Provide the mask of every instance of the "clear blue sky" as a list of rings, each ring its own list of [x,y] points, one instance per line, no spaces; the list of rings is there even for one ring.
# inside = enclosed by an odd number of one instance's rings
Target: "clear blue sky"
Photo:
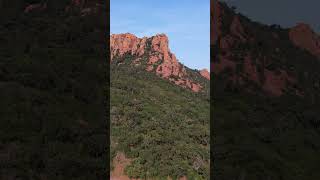
[[[178,60],[188,67],[194,69],[201,69],[205,68],[210,69],[210,0],[111,0],[110,15],[111,25],[110,23],[111,34],[122,33],[128,32],[137,35],[138,37],[151,36],[160,33],[165,33],[169,38],[169,48],[176,56]]]
[[[303,22],[311,25],[316,32],[320,32],[320,23],[319,21],[320,13],[319,9],[320,5],[320,0],[257,0],[222,0],[231,5],[237,7],[237,12],[241,12],[242,14],[247,16],[251,19],[262,23],[269,24],[278,24],[284,27],[290,27],[294,26],[298,22]]]

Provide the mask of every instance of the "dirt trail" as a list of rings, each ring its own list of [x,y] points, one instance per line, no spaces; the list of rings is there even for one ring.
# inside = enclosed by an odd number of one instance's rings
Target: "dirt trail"
[[[113,160],[114,169],[111,173],[110,180],[140,180],[142,179],[137,179],[131,178],[131,179],[126,175],[125,175],[124,171],[125,167],[131,163],[131,160],[127,158],[126,158],[124,153],[118,152],[116,156]],[[179,180],[187,180],[186,176],[179,178]],[[168,180],[172,180],[169,176],[168,179]]]
[[[116,156],[113,160],[114,169],[111,173],[111,175],[110,180],[132,180],[129,177],[125,175],[124,170],[126,166],[130,164],[131,161],[125,157],[124,153],[122,153],[118,152]]]

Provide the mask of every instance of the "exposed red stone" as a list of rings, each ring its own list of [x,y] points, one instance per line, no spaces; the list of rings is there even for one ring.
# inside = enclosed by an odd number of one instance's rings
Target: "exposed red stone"
[[[152,51],[158,52],[160,56],[159,55],[159,59],[161,59],[164,61],[157,67],[156,72],[157,74],[165,78],[166,78],[172,75],[175,76],[181,77],[185,75],[185,73],[181,71],[182,65],[179,63],[174,54],[171,53],[168,46],[169,40],[168,42],[168,37],[164,34],[159,34],[153,37],[152,38],[151,43]],[[155,61],[154,58],[153,61]],[[150,63],[150,58],[149,61]]]
[[[152,50],[160,53],[163,54],[164,58],[163,57],[164,61],[176,62],[177,61],[175,57],[169,50],[168,43],[169,43],[168,38],[165,34],[159,34],[153,37],[151,42]]]
[[[159,56],[154,56],[154,55],[149,57],[148,65],[149,64],[153,64],[159,61],[160,60],[162,55],[160,53]]]
[[[35,10],[43,10],[47,8],[47,4],[45,2],[44,4],[40,3],[35,3],[37,4],[31,4],[26,7],[25,6],[24,12],[27,13],[28,13]]]
[[[312,54],[320,58],[320,36],[315,33],[309,25],[302,23],[298,23],[295,27],[291,28],[289,32],[289,36],[291,40],[295,45],[308,51]]]
[[[113,180],[129,180],[132,178],[130,178],[126,175],[125,174],[125,167],[129,165],[130,164],[132,160],[127,158],[124,153],[117,152],[117,153],[113,160],[113,164],[114,168],[112,172],[111,171],[110,179]]]
[[[289,76],[287,72],[283,70],[276,70],[281,72],[279,74],[275,71],[271,71],[266,69],[266,65],[270,62],[266,59],[258,60],[264,72],[264,76],[265,80],[260,80],[259,75],[257,68],[258,64],[254,63],[251,55],[249,52],[244,56],[243,67],[240,74],[236,74],[236,61],[233,56],[232,49],[240,41],[245,41],[245,37],[244,33],[240,33],[241,29],[239,33],[235,33],[231,35],[227,35],[221,38],[219,44],[221,51],[225,51],[225,54],[221,54],[217,56],[218,60],[215,60],[212,64],[212,69],[215,74],[219,74],[228,69],[231,71],[228,79],[232,82],[241,84],[245,83],[244,77],[250,81],[262,87],[265,92],[273,96],[279,96],[283,94],[284,90],[286,90],[289,84],[293,84],[295,81],[294,77]],[[250,89],[247,90],[250,91]]]
[[[200,84],[196,83],[194,83],[188,79],[180,79],[176,80],[172,79],[168,79],[173,82],[177,85],[184,87],[187,87],[191,89],[191,90],[195,92],[199,92],[202,88],[202,86]]]
[[[136,55],[140,56],[144,54],[144,51],[146,43],[146,38],[143,38],[141,39],[132,34],[128,33],[124,33],[126,34],[115,34],[111,35],[110,41],[111,55],[111,60],[113,60],[113,57],[117,55],[120,56],[121,56],[128,52],[132,55]]]
[[[192,83],[191,86],[191,90],[195,92],[199,92],[202,88],[202,86],[201,85],[196,83]]]
[[[230,33],[237,37],[241,39],[241,41],[245,42],[246,40],[245,36],[244,29],[240,21],[240,20],[239,16],[235,15],[233,19],[230,27]]]
[[[85,2],[85,0],[71,0],[71,5],[76,6],[82,6]]]
[[[252,82],[253,82],[262,87],[263,90],[267,93],[273,96],[281,96],[286,88],[287,90],[288,85],[296,83],[296,79],[288,74],[285,70],[280,70],[272,71],[265,68],[263,68],[264,74],[263,73],[264,81],[259,79],[259,77],[257,67],[253,62],[250,55],[246,55],[244,59],[243,70],[242,69],[243,74],[241,75],[236,75],[235,73],[236,63],[232,60],[226,58],[222,58],[221,57],[220,62],[214,64],[212,68],[214,73],[218,74],[227,69],[231,70],[231,74],[229,78],[233,83],[240,82],[238,83],[243,84],[243,77],[245,77]]]
[[[145,69],[148,71],[152,71],[154,69],[153,66],[149,66]]]
[[[229,35],[225,35],[227,36],[221,37],[221,38],[219,46],[221,49],[222,50],[227,50],[231,48],[235,41],[233,37]]]
[[[114,57],[120,57],[126,54],[132,55],[132,64],[139,64],[142,57],[147,57],[147,64],[146,71],[153,71],[159,76],[165,79],[167,79],[180,86],[188,88],[195,92],[199,92],[201,90],[202,86],[198,83],[193,82],[189,80],[186,70],[183,65],[179,62],[174,54],[170,52],[169,46],[169,42],[168,37],[164,34],[158,34],[149,38],[145,37],[143,38],[139,38],[134,35],[129,33],[123,34],[115,34],[111,35],[110,42],[111,61],[113,61]],[[150,43],[151,49],[146,52],[147,43]],[[170,77],[175,77],[175,80],[174,80]]]
[[[156,70],[156,73],[161,76],[165,78],[172,76],[176,76],[177,77],[182,78],[187,75],[185,71],[182,70],[183,68],[181,64],[177,62],[165,61],[159,65]]]
[[[82,9],[80,13],[81,13],[81,16],[85,16],[90,14],[94,12],[96,10],[93,8],[90,7]]]
[[[244,59],[244,72],[245,72],[248,79],[253,81],[259,84],[260,84],[258,76],[257,67],[252,62],[251,56],[249,55],[247,55]]]
[[[222,72],[224,70],[228,68],[234,71],[236,66],[236,63],[233,61],[226,58],[221,58],[219,62],[212,63],[213,68],[212,66],[212,68],[214,73],[218,74]]]
[[[278,73],[268,70],[265,69],[264,71],[265,77],[265,82],[263,86],[263,90],[264,90],[272,95],[277,96],[279,96],[283,94],[283,92],[286,88],[289,83],[293,83],[295,80],[287,74],[288,73],[283,70],[279,70],[281,71]]]
[[[227,71],[228,69],[229,73],[225,77],[228,82],[234,83],[234,85],[244,85],[245,90],[252,92],[255,92],[255,87],[250,86],[253,83],[263,90],[263,91],[272,96],[280,96],[289,89],[295,91],[297,95],[303,96],[305,94],[292,85],[297,83],[296,75],[294,73],[288,73],[288,71],[280,67],[276,67],[273,71],[266,68],[274,64],[274,60],[252,54],[249,49],[248,51],[244,50],[240,53],[233,51],[245,43],[252,45],[258,44],[257,39],[254,34],[250,33],[251,34],[246,33],[245,27],[241,22],[240,16],[233,14],[232,20],[228,31],[226,30],[227,34],[222,34],[221,32],[222,16],[227,12],[224,7],[224,5],[215,0],[211,0],[211,21],[212,25],[211,32],[211,44],[217,44],[219,47],[219,54],[213,57],[217,59],[211,59],[211,69],[215,76]],[[308,25],[301,23],[289,30],[289,35],[291,40],[295,45],[308,51],[314,55],[320,58],[320,37],[315,33],[312,30]],[[270,32],[273,38],[278,39],[280,38],[278,34],[274,32]],[[279,47],[275,46],[275,51],[280,52]],[[250,84],[246,84],[249,80]]]
[[[210,74],[208,70],[207,69],[203,69],[200,71],[199,72],[201,75],[202,76],[207,79],[210,80]]]

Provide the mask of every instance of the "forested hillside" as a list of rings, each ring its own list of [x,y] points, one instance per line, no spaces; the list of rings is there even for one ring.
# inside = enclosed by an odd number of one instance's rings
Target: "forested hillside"
[[[106,107],[107,69],[105,34],[106,29],[104,17],[106,12],[104,8],[105,2],[94,1],[98,4],[83,3],[81,7],[73,1],[18,1],[14,0],[0,2],[0,87],[0,167],[0,179],[53,179],[104,179],[107,174],[107,138]],[[98,10],[83,16],[81,14],[84,7]]]
[[[269,26],[253,21],[232,9],[225,3],[217,2],[213,8],[215,37],[216,41],[212,41],[212,57],[213,85],[212,89],[213,125],[211,129],[214,133],[212,146],[214,163],[213,172],[215,179],[224,180],[237,179],[286,180],[319,179],[320,175],[317,170],[318,155],[320,151],[319,141],[320,137],[319,128],[320,117],[319,110],[320,101],[319,97],[320,61],[313,51],[314,46],[317,42],[301,42],[301,37],[317,36],[304,23],[287,29],[277,25]],[[301,27],[306,30],[301,32]]]
[[[160,41],[160,47],[166,47],[159,51],[150,43],[153,41],[147,39],[144,51],[137,49],[134,42],[140,42],[130,34],[125,34],[120,36],[126,38],[119,41],[115,40],[113,45],[111,45],[111,52],[115,52],[111,64],[111,158],[112,167],[114,168],[114,159],[120,152],[125,154],[126,158],[130,159],[130,163],[125,167],[124,172],[127,176],[135,178],[158,178],[165,179],[168,177],[174,178],[201,179],[209,179],[209,120],[210,110],[209,101],[209,80],[202,76],[199,71],[190,69],[179,64],[167,48],[167,40]],[[155,64],[148,64],[149,57],[165,57],[167,52],[168,59],[161,58],[154,60]],[[188,81],[191,84],[198,84],[201,89],[199,92],[195,92],[192,85],[188,86]],[[186,84],[175,84],[180,80],[186,82]],[[126,41],[130,42],[128,46],[122,46]],[[154,71],[146,68],[151,65],[153,66]],[[152,38],[162,38],[165,36],[160,35]],[[123,47],[130,47],[124,51]],[[114,48],[119,48],[116,52]],[[166,76],[168,72],[171,76]]]

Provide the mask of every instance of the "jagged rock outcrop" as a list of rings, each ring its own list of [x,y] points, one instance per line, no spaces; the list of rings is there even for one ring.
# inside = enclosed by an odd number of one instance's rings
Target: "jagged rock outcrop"
[[[168,37],[164,34],[158,34],[149,38],[145,37],[139,38],[132,34],[128,33],[122,34],[115,34],[111,35],[110,42],[111,62],[129,55],[131,60],[131,63],[135,65],[145,65],[145,70],[156,73],[157,75],[174,83],[182,87],[188,88],[195,92],[199,92],[203,88],[201,84],[190,79],[187,72],[186,67],[181,64],[177,59],[175,55],[170,51],[169,46],[169,42]],[[204,78],[208,79],[207,77]]]
[[[208,70],[207,69],[203,69],[198,72],[205,78],[209,80],[210,80],[210,74]]]
[[[211,17],[213,21],[213,27],[211,31],[211,36],[213,37],[212,46],[216,46],[217,52],[216,50],[211,60],[211,67],[214,74],[217,75],[228,73],[226,77],[234,86],[242,87],[251,92],[255,92],[257,87],[265,93],[274,96],[280,96],[289,89],[295,88],[296,80],[296,75],[288,72],[288,69],[279,66],[272,69],[268,67],[275,63],[268,54],[263,54],[261,49],[262,44],[258,36],[248,25],[249,22],[234,12],[224,4],[220,2],[214,2],[215,7],[211,6],[214,11],[212,14],[217,17]],[[311,51],[316,55],[320,55],[317,38],[306,26],[301,25],[290,31],[291,39],[299,46]],[[269,33],[273,37],[275,44],[279,37],[277,33]],[[307,32],[307,38],[303,39],[305,32]],[[301,95],[302,93],[295,89],[296,93]],[[255,53],[260,49],[261,53]],[[280,51],[276,47],[275,51]]]
[[[292,28],[284,28],[279,25],[267,25],[258,21],[254,21],[238,12],[226,3],[220,2],[218,7],[222,8],[220,20],[222,24],[217,31],[222,33],[217,34],[216,41],[211,44],[211,69],[214,79],[213,99],[211,103],[216,109],[214,114],[215,124],[214,129],[218,131],[215,135],[216,139],[214,151],[212,151],[216,164],[211,171],[216,172],[213,179],[271,179],[275,180],[288,179],[317,179],[320,175],[315,173],[317,164],[313,157],[320,152],[316,145],[319,139],[319,107],[320,97],[319,93],[320,87],[320,63],[317,46],[318,37],[307,24],[300,24]],[[247,169],[255,169],[254,173],[247,171]],[[247,148],[249,143],[254,149]],[[312,136],[305,132],[314,132]],[[234,138],[240,134],[242,138]],[[287,148],[294,144],[294,148]],[[227,157],[232,154],[232,158]],[[299,159],[295,157],[304,157]]]
[[[298,23],[295,27],[291,28],[289,32],[289,36],[292,42],[297,46],[306,50],[312,54],[320,58],[320,37],[314,32],[310,26],[304,23]]]
[[[111,61],[115,58],[113,57],[117,55],[119,56],[123,56],[126,53],[131,53],[129,54],[137,56],[141,56],[145,53],[144,52],[146,45],[146,38],[138,39],[135,35],[128,33],[124,33],[126,34],[115,34],[111,35],[110,41]]]

